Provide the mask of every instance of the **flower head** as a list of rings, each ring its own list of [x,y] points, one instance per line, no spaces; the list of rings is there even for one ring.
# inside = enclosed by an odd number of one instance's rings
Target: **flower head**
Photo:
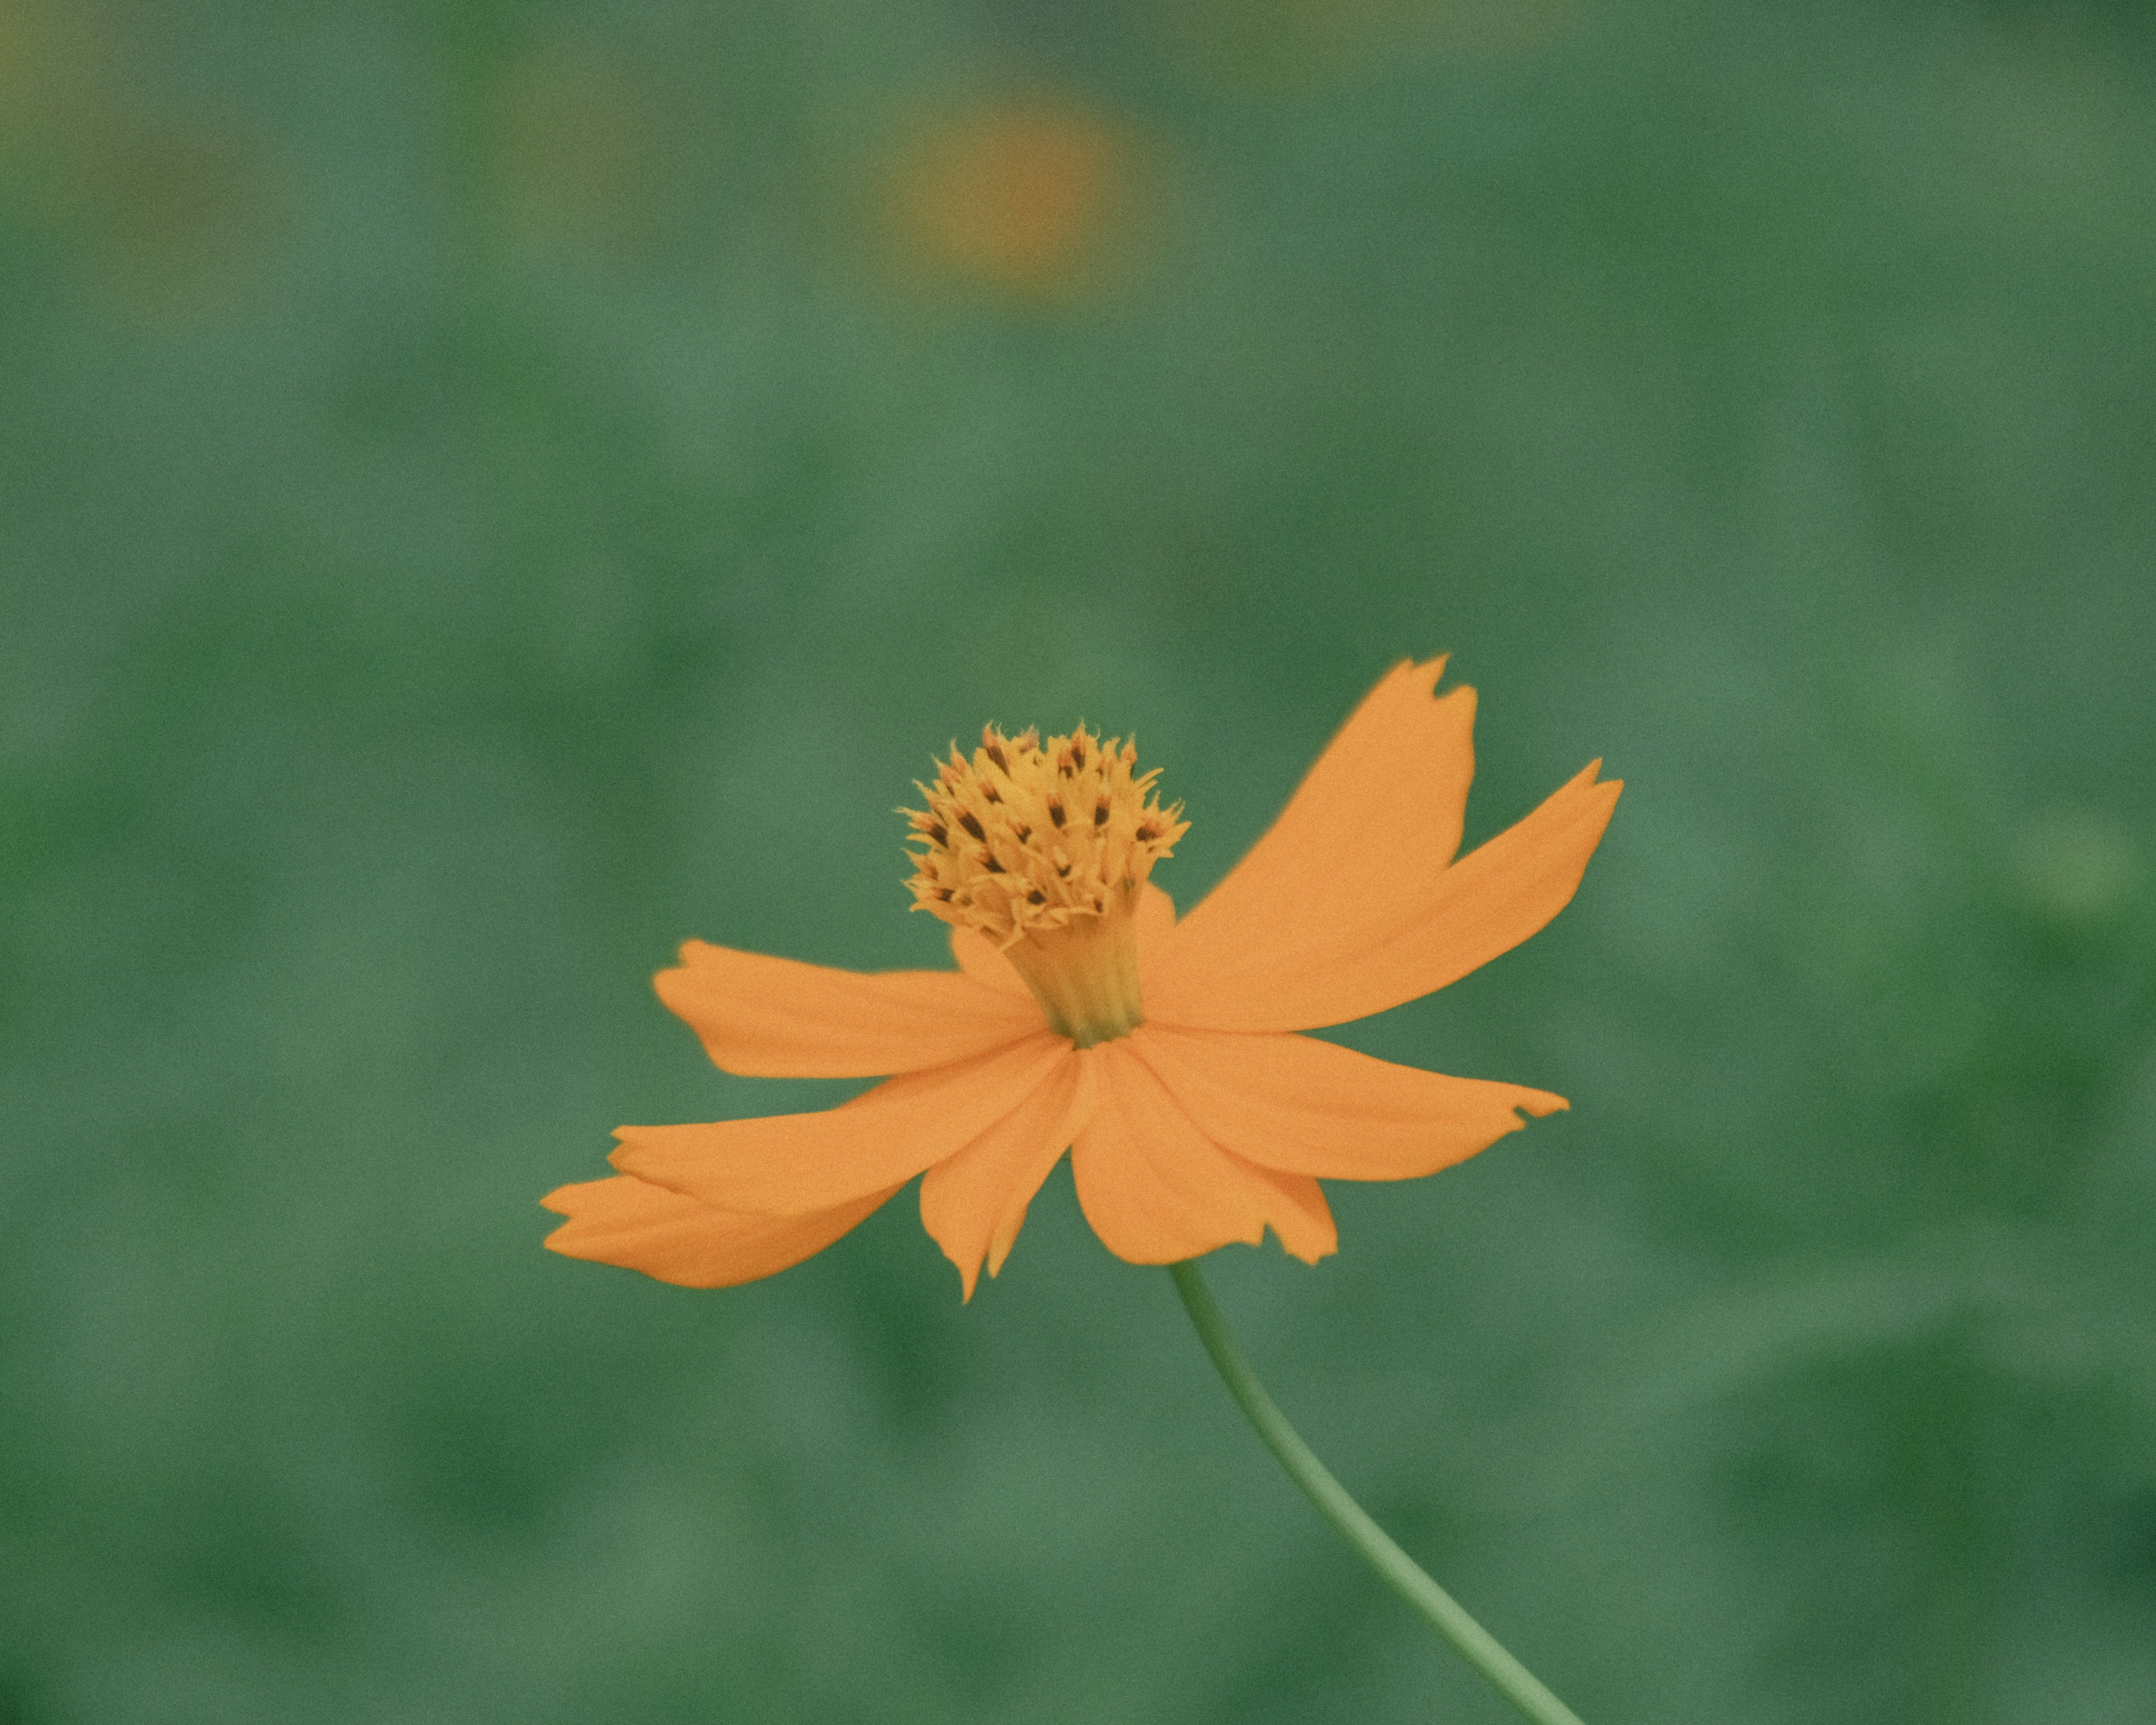
[[[1136,745],[1113,737],[1102,743],[1081,725],[1072,735],[1040,741],[1034,730],[1011,738],[988,726],[970,762],[954,748],[933,787],[916,783],[927,810],[906,810],[921,848],[910,885],[917,908],[990,940],[1029,987],[1052,1029],[1083,1049],[1131,1033],[1142,1021],[1137,945],[1137,915],[1151,870],[1188,829],[1179,804],[1163,811],[1152,791],[1158,770],[1137,775]]]
[[[1181,920],[1150,873],[1187,829],[1179,803],[1163,809],[1129,742],[986,730],[970,759],[953,751],[910,817],[915,906],[948,922],[957,971],[847,972],[691,942],[655,985],[723,1070],[752,1076],[885,1077],[854,1101],[825,1111],[697,1125],[620,1127],[613,1178],[559,1188],[544,1203],[569,1218],[548,1247],[690,1286],[726,1286],[774,1274],[844,1234],[918,1174],[923,1221],[973,1291],[980,1268],[999,1271],[1037,1189],[1068,1148],[1082,1209],[1109,1250],[1135,1263],[1172,1262],[1272,1230],[1289,1253],[1312,1262],[1337,1244],[1320,1178],[1399,1179],[1446,1168],[1565,1101],[1543,1091],[1401,1067],[1300,1033],[1377,1013],[1446,985],[1536,932],[1571,898],[1622,788],[1591,764],[1514,827],[1456,860],[1472,763],[1473,691],[1434,696],[1443,660],[1396,666],[1358,707],[1264,837],[1207,898]]]

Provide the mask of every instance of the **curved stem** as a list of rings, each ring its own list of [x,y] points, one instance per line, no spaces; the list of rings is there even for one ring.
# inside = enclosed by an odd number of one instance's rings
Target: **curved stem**
[[[1255,1374],[1229,1330],[1194,1260],[1168,1266],[1194,1327],[1240,1406],[1285,1470],[1344,1539],[1525,1717],[1537,1725],[1583,1725],[1581,1721],[1408,1556],[1348,1493],[1289,1424]]]

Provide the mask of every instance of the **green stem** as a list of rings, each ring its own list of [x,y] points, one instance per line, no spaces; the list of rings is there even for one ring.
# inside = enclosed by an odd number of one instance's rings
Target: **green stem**
[[[1407,1555],[1348,1493],[1289,1424],[1255,1374],[1229,1330],[1194,1260],[1168,1266],[1192,1322],[1236,1401],[1284,1469],[1343,1538],[1525,1717],[1537,1725],[1582,1725],[1582,1722]]]

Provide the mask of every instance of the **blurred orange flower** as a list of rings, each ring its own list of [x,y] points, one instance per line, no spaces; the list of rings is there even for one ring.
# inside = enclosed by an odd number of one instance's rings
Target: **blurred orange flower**
[[[1272,1230],[1290,1254],[1312,1262],[1337,1244],[1319,1180],[1413,1178],[1452,1165],[1565,1101],[1543,1091],[1404,1068],[1299,1033],[1377,1013],[1443,987],[1532,935],[1570,900],[1622,788],[1591,764],[1516,825],[1455,861],[1472,766],[1472,689],[1434,696],[1442,659],[1397,666],[1364,698],[1267,832],[1212,894],[1182,920],[1148,875],[1186,829],[1178,805],[1163,810],[1126,743],[988,731],[970,760],[954,751],[914,814],[916,904],[948,922],[957,970],[857,973],[690,942],[656,988],[726,1071],[770,1076],[896,1076],[831,1111],[706,1124],[620,1127],[613,1178],[560,1188],[543,1202],[570,1219],[546,1241],[552,1250],[698,1287],[737,1284],[783,1270],[851,1230],[918,1173],[923,1224],[959,1270],[969,1299],[981,1267],[999,1271],[1034,1194],[1068,1147],[1082,1210],[1109,1250],[1133,1263],[1175,1262]]]
[[[931,280],[962,283],[1037,300],[1065,298],[1098,285],[1111,268],[1131,215],[1140,158],[1133,141],[1111,122],[1057,98],[1012,99],[933,121],[898,155],[888,184],[889,214],[903,269]]]

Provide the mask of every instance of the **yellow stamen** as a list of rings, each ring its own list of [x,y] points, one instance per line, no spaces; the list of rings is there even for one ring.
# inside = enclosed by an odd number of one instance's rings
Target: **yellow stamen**
[[[904,810],[922,848],[914,852],[913,906],[993,940],[1031,988],[1055,1029],[1084,1047],[1128,1034],[1141,1023],[1134,919],[1140,891],[1151,870],[1188,829],[1179,803],[1163,811],[1152,792],[1158,770],[1135,775],[1136,747],[1115,737],[1102,742],[1081,725],[1072,733],[1041,741],[1034,729],[1013,737],[987,726],[970,762],[953,747],[932,785],[918,783],[927,809]]]

